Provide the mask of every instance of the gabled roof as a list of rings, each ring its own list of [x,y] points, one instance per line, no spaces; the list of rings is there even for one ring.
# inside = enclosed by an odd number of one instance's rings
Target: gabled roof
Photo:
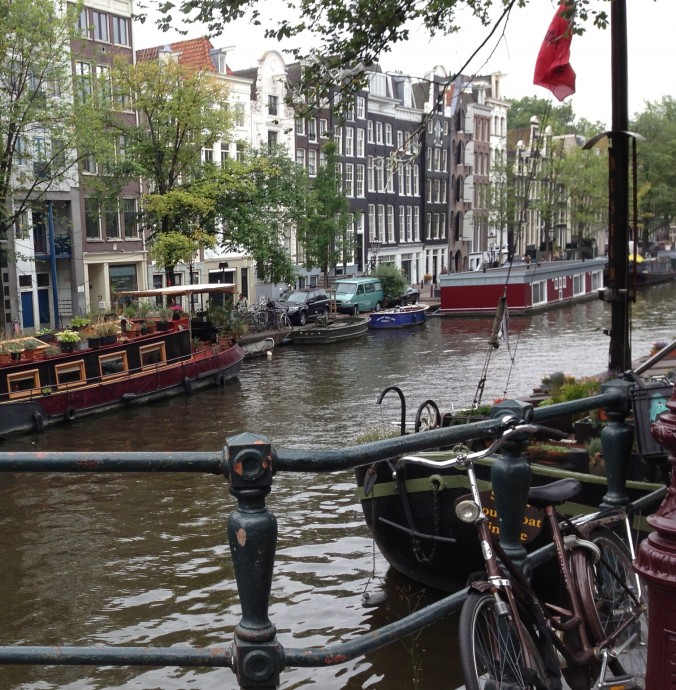
[[[161,53],[168,49],[174,54],[178,54],[178,61],[180,65],[198,70],[204,70],[217,73],[218,69],[210,55],[214,48],[207,36],[199,38],[186,40],[149,48],[138,50],[136,54],[138,62],[158,60]],[[227,66],[227,74],[232,75],[232,70]]]

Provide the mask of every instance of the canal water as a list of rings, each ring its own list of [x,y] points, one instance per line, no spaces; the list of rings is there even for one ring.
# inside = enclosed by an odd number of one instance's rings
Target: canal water
[[[61,645],[207,646],[229,644],[240,613],[227,544],[226,519],[235,504],[222,477],[195,475],[99,475],[13,474],[1,476],[0,495],[3,583],[0,589],[0,644]],[[238,381],[175,399],[50,429],[38,436],[15,437],[0,443],[0,450],[88,451],[217,450],[228,436],[245,431],[266,434],[278,447],[320,449],[350,445],[362,432],[380,426],[391,428],[399,422],[398,397],[388,395],[381,406],[375,404],[381,389],[395,384],[406,394],[409,422],[420,403],[432,398],[443,413],[472,403],[489,353],[490,320],[430,318],[425,328],[409,332],[377,332],[355,341],[321,348],[279,347],[270,358],[246,361]],[[268,504],[278,519],[279,535],[270,613],[283,646],[297,648],[346,641],[401,617],[438,597],[393,573],[376,550],[365,528],[350,472],[325,475],[277,474]],[[543,377],[559,370],[578,377],[605,371],[608,359],[609,306],[596,301],[511,321],[509,347],[492,351],[482,401],[528,393]],[[455,634],[456,619],[450,618],[377,653],[328,669],[291,669],[282,673],[282,689],[319,687],[323,690],[454,688],[461,685]],[[238,687],[230,669],[47,667],[0,667],[0,687],[4,690],[228,690]],[[676,316],[672,309],[676,284],[643,291],[633,309],[633,356],[647,355],[653,342],[676,338]],[[363,608],[362,594],[367,586],[371,592],[385,589],[388,603],[378,608]]]

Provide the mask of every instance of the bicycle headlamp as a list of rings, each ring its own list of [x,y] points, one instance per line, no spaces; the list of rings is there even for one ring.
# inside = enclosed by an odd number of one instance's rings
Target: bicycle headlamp
[[[455,508],[456,516],[462,521],[468,523],[473,523],[477,521],[481,513],[479,506],[473,500],[463,500],[458,502]]]

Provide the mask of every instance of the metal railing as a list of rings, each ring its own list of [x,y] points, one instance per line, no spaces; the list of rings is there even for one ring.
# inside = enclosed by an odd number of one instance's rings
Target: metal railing
[[[499,433],[517,420],[528,419],[542,423],[564,413],[583,412],[603,406],[610,420],[601,434],[607,468],[608,490],[603,503],[610,506],[629,505],[624,489],[624,466],[628,465],[633,429],[625,421],[631,410],[631,382],[614,381],[604,385],[601,394],[582,400],[538,409],[517,401],[504,401],[494,407],[488,420],[427,431],[335,450],[276,450],[267,438],[247,432],[228,438],[222,452],[38,452],[0,452],[0,472],[64,472],[87,473],[139,472],[206,473],[226,476],[237,506],[228,518],[228,536],[242,613],[230,644],[203,648],[98,646],[94,647],[31,646],[0,646],[0,664],[135,666],[229,667],[235,672],[241,688],[278,688],[282,669],[289,667],[323,667],[340,664],[367,654],[448,616],[459,609],[465,597],[465,591],[456,592],[399,620],[345,642],[319,647],[283,648],[268,615],[269,595],[273,576],[277,529],[275,517],[267,510],[266,498],[272,489],[274,474],[281,472],[327,473],[354,468],[406,454],[436,449]],[[552,555],[547,547],[527,557],[528,563],[539,564]],[[663,491],[641,500],[641,507],[661,501]],[[247,535],[244,546],[238,538],[243,529]]]

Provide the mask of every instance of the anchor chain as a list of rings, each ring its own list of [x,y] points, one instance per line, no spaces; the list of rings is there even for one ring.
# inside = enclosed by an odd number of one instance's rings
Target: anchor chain
[[[438,497],[442,487],[441,481],[435,477],[431,477],[430,482],[432,487],[434,527],[433,536],[439,536],[440,520],[440,507]],[[419,563],[432,563],[436,553],[438,542],[432,539],[432,545],[429,553],[424,553],[421,543],[419,538],[414,534],[412,537],[412,544],[413,552]]]

